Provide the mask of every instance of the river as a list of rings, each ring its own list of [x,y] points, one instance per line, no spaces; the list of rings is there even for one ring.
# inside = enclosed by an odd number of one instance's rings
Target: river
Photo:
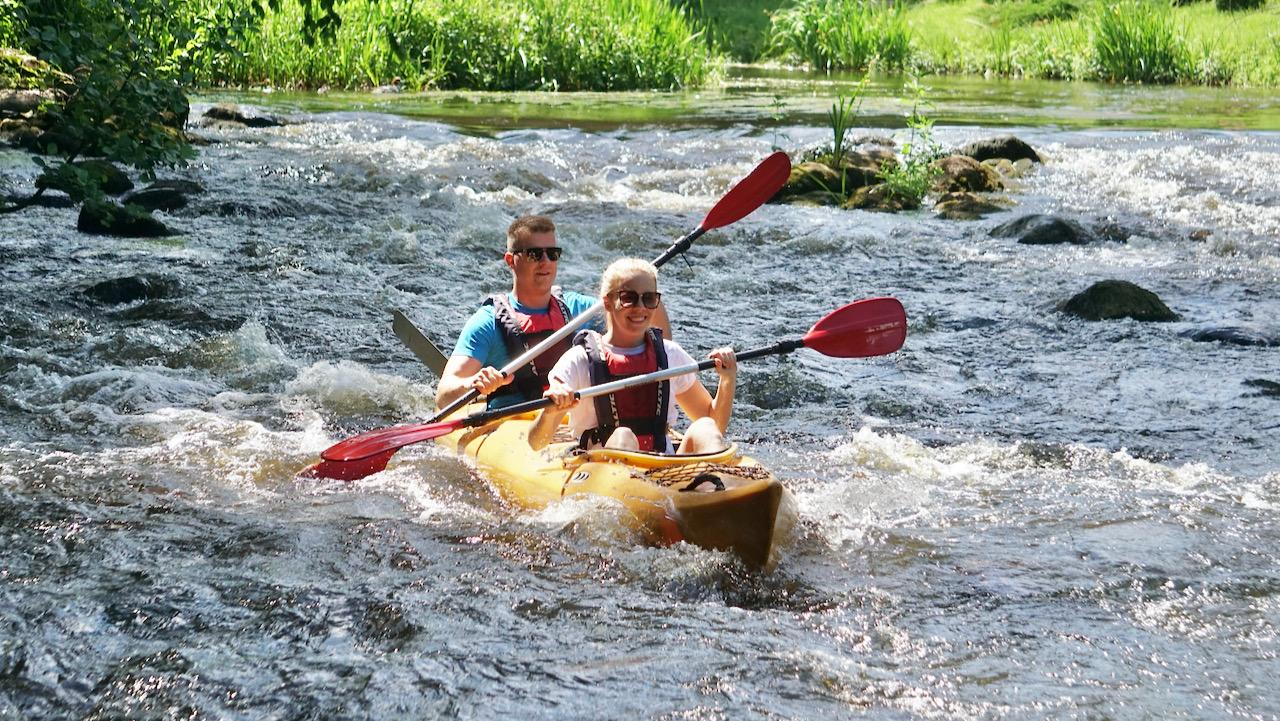
[[[1229,328],[1263,341],[1280,339],[1280,125],[1272,93],[928,78],[943,146],[1013,132],[1047,158],[1023,183],[1013,209],[978,221],[941,220],[928,210],[894,215],[772,205],[701,239],[661,274],[678,341],[696,353],[730,341],[741,349],[797,335],[832,308],[858,298],[891,294],[906,305],[911,328],[903,351],[870,360],[833,360],[808,351],[744,364],[732,434],[789,484],[801,518],[773,573],[749,573],[724,555],[689,547],[647,548],[623,530],[611,505],[573,500],[534,513],[508,508],[462,462],[427,445],[403,451],[389,470],[354,484],[294,478],[326,446],[356,431],[429,415],[434,384],[390,330],[390,310],[402,309],[445,348],[482,296],[509,283],[499,252],[504,227],[519,213],[551,212],[562,231],[561,283],[587,292],[615,256],[657,257],[776,145],[794,154],[830,139],[821,114],[850,81],[738,69],[722,89],[674,95],[210,95],[196,100],[192,116],[227,98],[291,119],[279,129],[194,128],[211,141],[189,168],[161,174],[199,181],[208,191],[164,219],[183,234],[159,241],[80,235],[72,209],[32,208],[0,222],[0,719],[1065,719],[1278,719],[1280,591],[1280,347],[1192,340],[1197,330]],[[1108,277],[1152,289],[1182,318],[1172,323],[1088,322],[1057,313],[1056,304]],[[988,234],[998,223],[1032,212],[1065,214],[1117,238],[1083,246],[1026,246]],[[854,134],[899,134],[904,110],[891,80],[870,85]],[[84,292],[102,280],[149,277],[151,297],[116,305]],[[29,183],[39,170],[25,154],[0,150],[0,185]]]

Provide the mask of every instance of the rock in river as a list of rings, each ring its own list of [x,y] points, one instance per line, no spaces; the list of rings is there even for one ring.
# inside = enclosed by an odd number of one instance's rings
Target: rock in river
[[[1062,305],[1061,311],[1088,320],[1106,320],[1126,317],[1141,321],[1160,322],[1173,321],[1179,318],[1157,295],[1131,282],[1120,280],[1104,280],[1094,284]]]

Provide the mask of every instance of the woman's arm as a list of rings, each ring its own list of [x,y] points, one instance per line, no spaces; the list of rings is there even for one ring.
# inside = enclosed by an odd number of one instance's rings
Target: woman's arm
[[[577,405],[578,400],[573,389],[563,385],[553,384],[543,395],[547,398],[551,398],[555,401],[555,405],[541,410],[530,429],[528,435],[528,443],[533,450],[540,450],[548,445],[569,410]]]
[[[734,397],[736,393],[736,360],[733,349],[728,347],[714,350],[708,356],[716,361],[716,369],[719,376],[719,384],[714,399],[700,381],[696,381],[692,386],[675,396],[678,403],[692,421],[708,416],[712,417],[722,434],[726,432],[732,411]]]

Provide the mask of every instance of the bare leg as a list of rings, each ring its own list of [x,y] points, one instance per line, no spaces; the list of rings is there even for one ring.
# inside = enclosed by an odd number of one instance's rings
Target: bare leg
[[[624,426],[619,426],[611,435],[605,445],[606,448],[610,448],[622,450],[635,451],[639,451],[639,443],[635,434],[631,429]]]
[[[692,423],[686,432],[684,438],[677,451],[678,454],[697,454],[718,452],[728,447],[728,443],[713,419],[709,417],[704,417]]]

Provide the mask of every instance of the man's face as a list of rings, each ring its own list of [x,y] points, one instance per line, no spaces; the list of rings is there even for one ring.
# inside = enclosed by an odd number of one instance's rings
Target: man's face
[[[525,251],[529,249],[544,249],[556,247],[556,237],[554,232],[537,232],[518,243],[516,248],[505,254],[505,261],[514,273],[516,293],[548,293],[554,284],[558,268],[558,262],[551,260],[547,253],[543,252],[540,258],[533,258]]]

